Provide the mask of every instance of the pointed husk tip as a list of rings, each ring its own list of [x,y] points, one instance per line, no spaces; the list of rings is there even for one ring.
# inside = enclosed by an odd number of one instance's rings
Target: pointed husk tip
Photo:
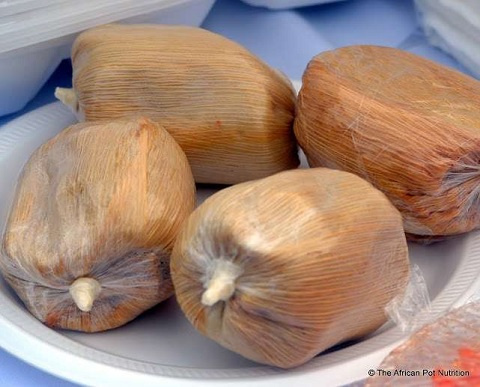
[[[74,90],[72,89],[57,87],[54,93],[55,97],[65,105],[71,109],[74,113],[78,113],[78,99],[76,94]]]
[[[77,279],[71,284],[69,288],[69,292],[73,299],[76,305],[81,311],[86,312],[90,312],[92,308],[94,303],[101,291],[101,286],[99,282],[92,278],[82,277]]]
[[[240,275],[242,271],[238,266],[227,261],[218,260],[212,276],[206,285],[201,298],[201,303],[206,306],[212,306],[220,301],[227,301],[232,297],[235,292],[237,279]]]

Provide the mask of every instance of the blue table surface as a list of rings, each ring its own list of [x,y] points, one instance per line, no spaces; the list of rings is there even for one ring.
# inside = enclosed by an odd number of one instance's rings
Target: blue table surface
[[[218,0],[205,21],[202,27],[224,35],[242,44],[268,63],[281,70],[292,79],[300,79],[307,64],[312,57],[320,52],[342,46],[356,44],[372,44],[390,46],[404,49],[468,73],[462,66],[449,56],[428,44],[418,25],[413,2],[409,0],[349,0],[335,3],[283,11],[272,11],[262,8],[251,7],[237,0]],[[73,386],[73,384],[50,375],[14,357],[0,349],[0,386]],[[71,63],[67,60],[62,62],[53,75],[36,96],[22,111],[0,118],[0,126],[28,112],[55,100],[53,94],[54,88],[58,86],[69,87],[71,83]]]

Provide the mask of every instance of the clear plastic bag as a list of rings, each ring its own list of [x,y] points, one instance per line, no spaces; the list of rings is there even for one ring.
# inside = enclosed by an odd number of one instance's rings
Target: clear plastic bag
[[[418,330],[410,339],[390,353],[377,369],[377,373],[367,381],[366,385],[370,387],[383,386],[443,386],[470,387],[480,385],[480,302],[476,300],[468,303]]]

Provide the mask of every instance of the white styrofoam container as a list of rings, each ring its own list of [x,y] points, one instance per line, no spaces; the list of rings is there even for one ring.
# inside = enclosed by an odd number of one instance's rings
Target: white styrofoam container
[[[284,9],[315,5],[340,1],[344,0],[242,0],[246,3],[251,5],[265,7],[271,9]]]
[[[418,12],[419,20],[430,43],[435,46],[450,54],[472,72],[475,77],[480,78],[480,2],[477,0],[465,0],[461,1],[455,0],[416,0],[415,2]]]
[[[47,80],[62,60],[69,57],[72,44],[75,38],[81,31],[98,25],[112,22],[133,23],[149,23],[176,24],[196,26],[200,25],[216,0],[157,0],[156,5],[144,8],[131,9],[124,13],[112,11],[108,14],[99,12],[93,17],[87,13],[75,17],[76,22],[63,27],[60,22],[57,27],[43,30],[44,40],[32,35],[29,40],[32,44],[26,44],[20,40],[27,35],[23,32],[16,43],[18,48],[6,51],[7,43],[2,42],[2,37],[0,33],[0,116],[15,112],[22,109],[35,95]],[[54,6],[48,6],[38,11],[44,13],[51,10],[54,18]],[[27,13],[12,15],[8,19],[14,20]],[[58,21],[65,20],[64,16],[58,13]],[[3,20],[7,19],[0,17],[0,28]],[[139,1],[131,2],[138,7]],[[11,40],[7,44],[13,44]],[[130,15],[125,18],[126,13]],[[81,4],[85,2],[77,2]]]
[[[3,17],[28,11],[59,3],[69,1],[67,0],[0,0],[0,17]]]

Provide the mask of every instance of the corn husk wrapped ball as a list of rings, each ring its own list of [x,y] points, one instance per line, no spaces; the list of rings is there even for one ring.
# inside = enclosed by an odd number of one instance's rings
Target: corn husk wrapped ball
[[[180,227],[194,207],[195,189],[192,175],[185,155],[167,132],[159,125],[144,119],[104,123],[84,123],[71,126],[43,145],[33,154],[22,172],[4,236],[0,265],[4,276],[34,316],[51,327],[93,332],[117,327],[131,320],[144,311],[172,295],[173,288],[169,270],[169,260],[174,241]]]
[[[161,123],[181,146],[190,162],[195,180],[201,183],[231,184],[267,176],[280,171],[298,167],[297,148],[292,129],[295,105],[295,94],[290,82],[241,46],[219,35],[197,28],[178,26],[140,25],[106,25],[84,32],[75,41],[72,53],[74,90],[57,89],[56,96],[72,108],[82,120],[103,120],[140,114],[147,116]]]
[[[299,96],[295,126],[295,134],[308,159],[310,166],[323,166],[352,172],[366,179],[383,192],[402,213],[406,232],[418,239],[434,239],[470,231],[480,226],[480,170],[478,162],[480,155],[480,83],[472,78],[412,54],[397,49],[372,46],[351,46],[320,54],[310,62],[303,76],[303,86]]]
[[[190,322],[202,333],[229,349],[257,362],[287,368],[302,364],[324,350],[338,343],[363,336],[375,330],[386,321],[385,306],[396,296],[402,297],[409,274],[408,253],[400,215],[382,193],[360,178],[350,173],[319,168],[283,172],[261,180],[240,184],[223,190],[208,199],[192,213],[177,239],[171,259],[172,277],[178,302]]]

